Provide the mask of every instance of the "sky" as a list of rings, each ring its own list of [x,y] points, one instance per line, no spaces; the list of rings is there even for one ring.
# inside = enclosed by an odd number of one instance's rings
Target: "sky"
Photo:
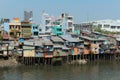
[[[77,23],[89,21],[92,21],[106,19],[120,19],[120,0],[0,0],[0,18],[9,18],[11,19],[15,17],[19,17],[22,21],[24,18],[24,11],[33,11],[33,20],[38,23],[41,21],[42,12],[44,11],[48,13],[49,15],[57,17],[58,15],[59,17],[61,13],[66,12],[64,13],[68,13],[73,16],[74,16],[74,22]]]

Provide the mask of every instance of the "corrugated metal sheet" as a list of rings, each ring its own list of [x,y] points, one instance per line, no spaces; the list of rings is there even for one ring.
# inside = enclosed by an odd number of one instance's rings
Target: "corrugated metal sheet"
[[[27,46],[23,46],[23,49],[29,49],[27,50],[31,49],[31,50],[35,49],[35,47]]]
[[[73,38],[69,35],[61,35],[61,38],[67,41],[72,42],[78,42],[83,41],[77,38]]]
[[[23,56],[26,57],[35,57],[35,50],[24,50],[24,52]]]
[[[24,45],[32,45],[30,46],[34,45],[36,46],[47,45],[53,45],[53,44],[50,40],[40,39],[29,39],[31,40],[24,41]]]
[[[39,52],[38,51],[35,55],[35,57],[43,57],[43,53]]]
[[[31,45],[31,47],[34,43],[30,41],[24,41],[24,45]]]
[[[51,39],[53,42],[64,42],[62,39],[56,36],[52,36]]]

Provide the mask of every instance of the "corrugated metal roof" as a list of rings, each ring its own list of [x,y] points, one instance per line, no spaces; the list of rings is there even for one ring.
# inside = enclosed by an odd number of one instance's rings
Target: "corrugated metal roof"
[[[35,49],[35,47],[25,46],[23,46],[23,49]]]
[[[116,38],[117,41],[120,41],[120,38]]]
[[[80,38],[82,38],[92,41],[96,41],[103,40],[105,39],[101,39],[97,38],[99,39],[92,38],[85,36],[80,36]]]
[[[0,41],[0,43],[2,43],[7,44],[11,42],[9,41]]]
[[[54,48],[62,48],[62,45],[54,44]]]
[[[45,45],[53,45],[53,43],[49,40],[45,39],[41,38],[43,39],[32,39],[25,41],[24,40],[24,45],[36,46]]]
[[[51,39],[53,42],[64,42],[62,39],[56,36],[52,36]]]
[[[24,41],[24,45],[28,45],[33,46],[34,44],[34,42],[30,41]]]
[[[55,44],[54,43],[54,48],[60,48],[64,50],[68,50],[71,49],[63,45]]]
[[[78,42],[83,41],[77,38],[73,38],[69,35],[61,35],[61,39],[62,38],[67,41],[72,42]]]
[[[63,46],[62,49],[64,50],[68,50],[71,49],[65,46]]]
[[[44,42],[45,44],[43,45],[52,45],[54,44],[50,41],[48,42]]]

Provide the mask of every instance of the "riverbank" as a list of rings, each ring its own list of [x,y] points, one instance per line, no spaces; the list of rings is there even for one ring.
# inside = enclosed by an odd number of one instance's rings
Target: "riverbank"
[[[69,56],[61,56],[58,58],[54,57],[52,58],[36,57],[20,57],[19,55],[15,55],[9,56],[10,57],[6,60],[4,57],[0,59],[0,67],[14,67],[24,65],[28,65],[26,66],[33,65],[47,65],[62,64],[60,65],[67,64],[86,64],[90,62],[90,63],[95,62],[99,63],[100,62],[113,62],[118,61],[120,60],[120,56],[119,56],[116,54],[90,54],[86,55],[82,55],[72,56],[73,55]]]
[[[21,65],[21,64],[17,62],[15,58],[11,58],[7,60],[5,60],[1,59],[0,62],[0,67],[15,67]]]

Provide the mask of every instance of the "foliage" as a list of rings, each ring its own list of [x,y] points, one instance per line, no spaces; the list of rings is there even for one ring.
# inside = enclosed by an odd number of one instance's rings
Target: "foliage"
[[[17,34],[15,32],[14,34],[14,38],[17,38]]]
[[[61,58],[54,58],[52,59],[53,63],[55,61],[61,61],[63,59]]]
[[[0,33],[0,40],[3,40],[3,37]]]
[[[119,34],[120,32],[112,32],[104,30],[102,30],[99,28],[98,27],[94,27],[94,31],[99,32],[105,34]]]

